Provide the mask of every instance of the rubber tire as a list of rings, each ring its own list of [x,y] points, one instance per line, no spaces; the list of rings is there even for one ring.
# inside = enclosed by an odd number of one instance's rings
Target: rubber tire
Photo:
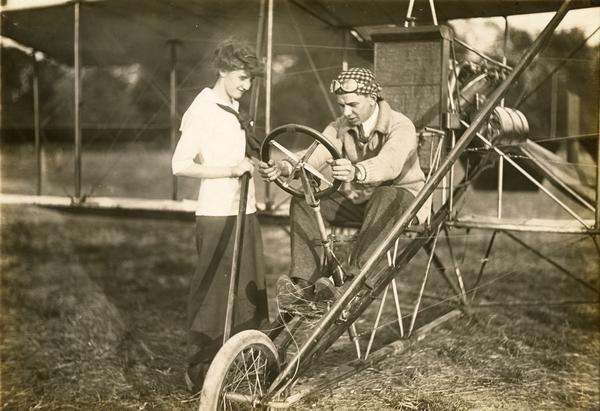
[[[200,398],[199,411],[211,411],[218,410],[222,393],[223,385],[230,369],[238,356],[245,350],[251,347],[259,350],[266,355],[267,361],[267,369],[270,375],[265,388],[266,389],[278,374],[280,369],[279,356],[275,346],[268,336],[257,330],[246,330],[234,335],[223,345],[214,358],[207,372],[203,385]]]

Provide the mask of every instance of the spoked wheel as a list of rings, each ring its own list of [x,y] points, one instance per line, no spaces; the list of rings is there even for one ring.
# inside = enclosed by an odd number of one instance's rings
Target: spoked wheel
[[[267,409],[264,403],[266,396],[266,391],[279,372],[279,360],[276,348],[270,339],[260,331],[254,330],[248,330],[239,333],[230,338],[219,351],[211,363],[204,382],[200,399],[199,411],[226,410],[238,410]]]
[[[317,156],[321,161],[324,157],[338,159],[342,157],[335,146],[320,133],[312,128],[296,124],[288,124],[276,128],[265,138],[261,148],[261,159],[265,162],[272,160],[284,160],[292,166],[292,172],[290,176],[277,178],[275,182],[281,189],[297,197],[305,197],[306,187],[301,180],[300,174],[304,173],[311,181],[311,189],[315,198],[319,198],[331,194],[339,189],[342,182],[334,179],[326,171],[318,169],[310,162]],[[294,149],[287,148],[293,145]]]

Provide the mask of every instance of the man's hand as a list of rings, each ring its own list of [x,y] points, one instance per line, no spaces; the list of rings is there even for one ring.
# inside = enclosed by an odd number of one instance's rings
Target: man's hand
[[[289,175],[288,167],[284,167],[287,165],[290,166],[289,163],[279,162],[275,163],[273,160],[269,160],[269,162],[267,163],[260,161],[258,164],[258,171],[263,180],[270,182],[276,180],[279,176],[284,175]]]
[[[331,166],[333,178],[342,181],[346,182],[350,182],[354,180],[356,171],[354,165],[347,158],[341,158],[336,160],[330,159],[326,162]]]
[[[231,175],[232,173],[232,177],[239,177],[243,175],[243,174],[247,172],[251,174],[252,174],[254,170],[254,166],[252,162],[249,158],[245,157],[242,161],[232,168]]]

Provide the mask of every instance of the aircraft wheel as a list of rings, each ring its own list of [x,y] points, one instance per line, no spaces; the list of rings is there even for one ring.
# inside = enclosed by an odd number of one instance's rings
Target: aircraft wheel
[[[199,411],[268,409],[261,402],[266,396],[268,388],[279,372],[280,367],[277,349],[271,340],[262,332],[255,330],[247,330],[239,333],[230,338],[219,351],[213,360],[206,375],[201,394]]]

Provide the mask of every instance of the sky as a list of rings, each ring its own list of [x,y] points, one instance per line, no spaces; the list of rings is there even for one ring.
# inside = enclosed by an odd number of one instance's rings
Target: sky
[[[503,30],[505,25],[503,17],[498,17],[494,18],[482,18],[463,20],[453,20],[452,23],[459,37],[470,45],[482,50],[490,50],[493,46],[494,41],[496,38],[497,29],[489,26],[494,25]],[[573,28],[577,28],[582,29],[586,37],[592,34],[600,25],[600,7],[593,8],[570,10],[558,26],[557,31],[567,31]],[[508,16],[509,32],[511,27],[514,28],[527,31],[535,36],[541,32],[554,15],[554,13],[543,13],[524,15]],[[594,46],[600,44],[600,29],[588,41],[588,45]]]

